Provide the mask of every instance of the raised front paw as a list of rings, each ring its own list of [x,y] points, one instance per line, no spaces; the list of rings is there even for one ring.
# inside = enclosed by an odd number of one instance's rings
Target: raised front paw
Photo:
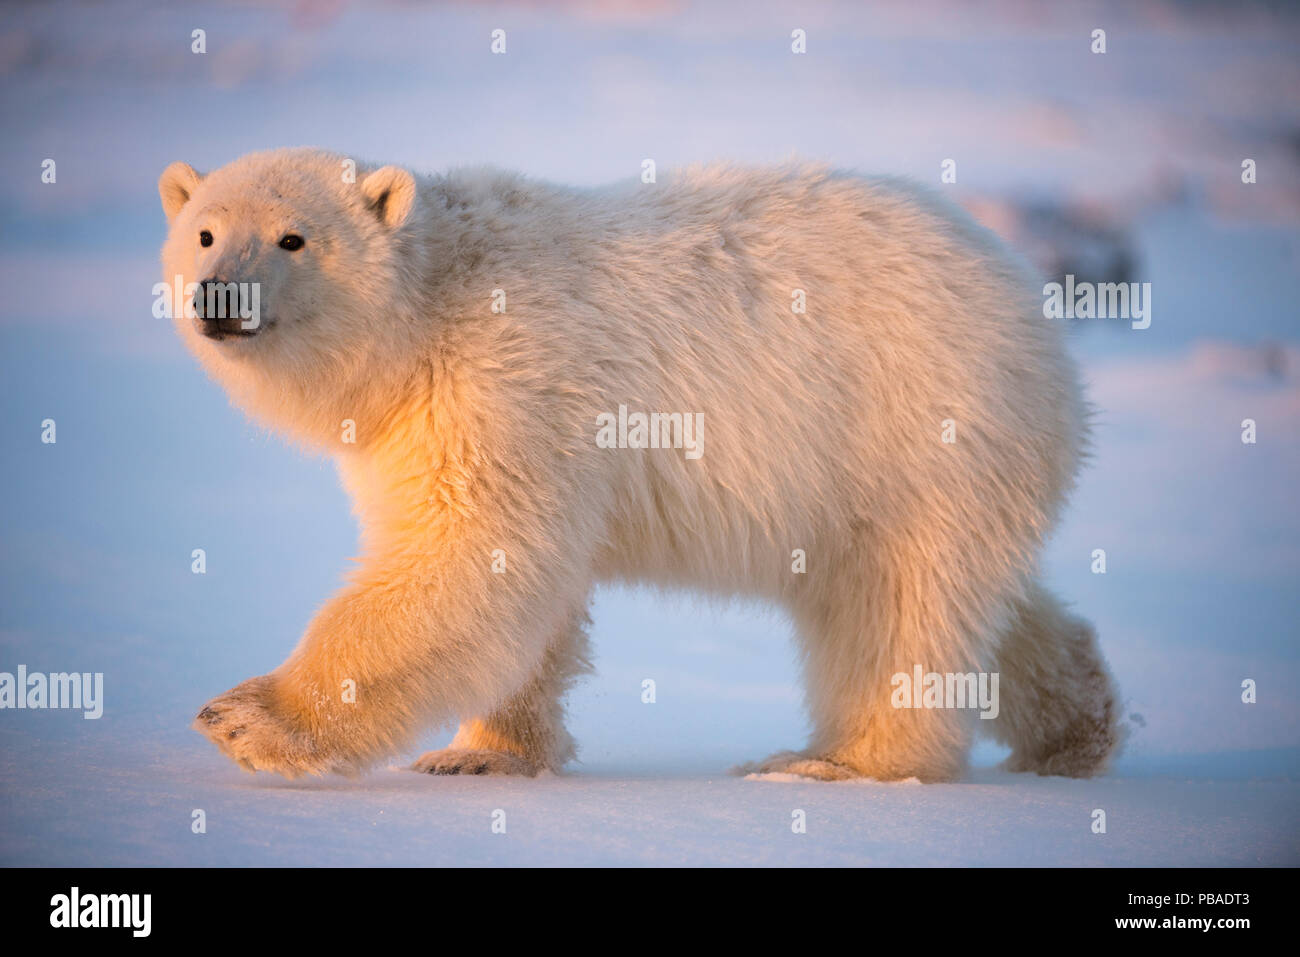
[[[290,727],[279,705],[274,678],[268,675],[250,679],[208,702],[197,715],[193,727],[205,735],[225,754],[249,771],[271,771],[293,778],[303,773],[319,774],[329,769],[329,763],[307,734]]]

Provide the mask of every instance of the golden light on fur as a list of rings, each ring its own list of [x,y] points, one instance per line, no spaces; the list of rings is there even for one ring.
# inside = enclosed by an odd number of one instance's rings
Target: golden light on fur
[[[992,725],[1016,769],[1084,776],[1103,769],[1119,743],[1116,694],[1091,629],[1038,584],[1037,555],[1074,480],[1087,434],[1085,404],[1058,325],[1044,319],[1033,285],[990,234],[920,187],[804,166],[763,169],[704,167],[597,191],[570,190],[484,169],[423,178],[394,167],[363,168],[349,179],[347,158],[311,149],[252,154],[203,177],[177,162],[158,184],[171,231],[163,250],[164,276],[259,283],[263,318],[256,334],[215,340],[182,315],[175,326],[205,368],[252,418],[336,459],[363,528],[361,567],[321,610],[286,663],[208,702],[196,726],[244,767],[285,773],[353,772],[409,746],[415,734],[439,722],[462,721],[451,749],[422,757],[416,768],[444,773],[530,773],[559,769],[575,753],[560,708],[565,688],[587,669],[586,608],[595,583],[633,581],[764,599],[787,607],[798,629],[813,737],[804,753],[782,753],[752,767],[816,777],[945,780],[961,774],[974,723]],[[988,723],[956,709],[891,709],[890,676],[919,666],[941,672],[1000,671],[1001,711]],[[679,448],[599,447],[596,422],[623,407],[703,416],[707,449],[692,459]],[[287,232],[304,239],[292,253],[276,245]],[[791,311],[793,290],[803,291],[804,312]],[[806,555],[806,569],[792,570],[792,550]]]

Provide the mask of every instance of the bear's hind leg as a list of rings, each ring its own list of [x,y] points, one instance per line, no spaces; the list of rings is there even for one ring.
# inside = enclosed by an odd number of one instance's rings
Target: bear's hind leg
[[[1010,770],[1083,778],[1103,772],[1122,744],[1123,734],[1115,684],[1100,652],[1094,630],[1089,623],[1068,613],[1053,594],[1036,583],[1028,589],[1025,600],[1017,603],[1011,625],[1003,637],[998,653],[1001,693],[999,717],[987,722],[990,735],[1013,749],[1005,765]]]
[[[418,772],[443,775],[466,775],[501,774],[533,776],[544,770],[559,771],[575,754],[574,742],[564,726],[563,696],[577,677],[590,671],[585,613],[577,617],[551,644],[540,666],[528,683],[490,714],[463,721],[448,748],[425,753],[410,768]]]
[[[941,557],[955,552],[942,541],[911,539],[854,548],[836,562],[828,556],[826,572],[811,572],[803,593],[793,597],[792,608],[803,649],[806,695],[815,730],[809,745],[803,752],[783,752],[736,770],[743,772],[784,772],[826,780],[865,777],[883,780],[917,778],[925,782],[953,780],[963,774],[972,731],[974,708],[893,707],[893,675],[902,674],[911,682],[918,664],[924,672],[968,673],[977,663],[990,660],[997,613],[1007,605],[985,597],[998,591],[974,580],[957,559],[945,564]],[[912,689],[918,704],[922,689]]]

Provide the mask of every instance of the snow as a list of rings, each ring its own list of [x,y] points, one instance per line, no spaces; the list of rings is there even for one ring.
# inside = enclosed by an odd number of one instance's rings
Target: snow
[[[585,764],[562,776],[527,779],[429,776],[387,767],[358,780],[330,778],[294,782],[247,774],[219,761],[198,736],[134,742],[131,750],[5,740],[2,864],[8,865],[354,866],[621,865],[1083,866],[1294,865],[1300,861],[1294,826],[1296,754],[1257,756],[1267,776],[1171,771],[1154,774],[1136,767],[1090,781],[1029,777],[978,767],[965,782],[947,785],[811,782],[785,774],[733,778],[720,771],[682,773],[679,762],[632,771],[611,763]],[[1106,811],[1107,833],[1092,833],[1093,810]],[[793,811],[805,811],[807,833],[792,833]],[[206,814],[206,833],[191,832],[192,811]],[[505,834],[492,832],[493,813],[505,811]]]
[[[1209,693],[1191,709],[1176,691],[1203,678],[1199,671],[1118,656],[1115,666],[1127,697],[1140,699],[1146,728],[1131,720],[1129,749],[1112,775],[1083,782],[998,771],[1001,749],[981,742],[966,780],[946,785],[871,781],[813,782],[785,774],[731,776],[728,769],[797,743],[806,731],[785,619],[756,607],[712,607],[642,591],[603,591],[593,609],[598,672],[571,697],[570,720],[582,758],[565,773],[533,779],[428,776],[406,771],[399,760],[354,780],[335,776],[290,780],[239,771],[186,725],[206,696],[277,656],[226,602],[230,594],[216,578],[207,582],[213,626],[230,636],[200,667],[176,667],[198,656],[189,636],[95,644],[78,637],[64,649],[5,634],[2,660],[50,669],[54,660],[105,673],[105,715],[91,722],[72,711],[7,711],[0,735],[0,864],[13,865],[800,865],[934,866],[939,865],[1294,865],[1300,862],[1296,815],[1300,792],[1300,748],[1258,745],[1295,734],[1291,712],[1252,711],[1214,736],[1198,736],[1201,704],[1234,714]],[[641,703],[640,680],[656,677],[657,702]],[[1095,809],[1106,811],[1106,834],[1091,832]],[[205,813],[206,833],[191,832],[194,810]],[[794,811],[805,812],[806,834],[792,832]],[[1226,740],[1234,746],[1210,755],[1196,748]],[[421,747],[445,745],[445,731],[429,735]],[[491,830],[497,810],[505,811],[505,834]],[[1221,696],[1237,700],[1230,683]]]

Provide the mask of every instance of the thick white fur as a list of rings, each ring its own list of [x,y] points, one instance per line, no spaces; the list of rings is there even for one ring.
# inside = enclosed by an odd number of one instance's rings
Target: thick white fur
[[[438,722],[463,721],[451,750],[426,755],[416,767],[452,774],[556,770],[573,755],[559,700],[586,665],[585,607],[596,582],[642,582],[771,600],[787,607],[798,629],[814,735],[804,753],[782,753],[754,767],[826,777],[951,779],[962,772],[972,723],[969,712],[890,708],[894,672],[1001,670],[1002,705],[994,732],[1012,746],[1014,768],[1082,776],[1102,770],[1118,744],[1116,695],[1091,630],[1036,584],[1036,556],[1073,481],[1086,440],[1086,412],[1075,369],[1022,272],[990,234],[935,196],[909,184],[800,165],[773,169],[691,168],[649,183],[576,191],[484,169],[417,178],[390,166],[344,181],[344,157],[302,148],[249,155],[204,177],[174,163],[159,182],[172,230],[163,250],[164,275],[262,282],[263,329],[253,338],[204,339],[187,318],[175,322],[189,348],[250,416],[336,458],[362,524],[364,557],[350,584],[324,606],[284,665],[209,702],[196,725],[245,767],[287,773],[357,770],[408,745],[416,733]],[[703,413],[704,452],[597,448],[597,415],[631,410]],[[285,231],[303,235],[306,248],[288,253],[275,245]],[[806,290],[807,314],[792,313],[792,290]],[[793,550],[807,552],[806,574],[792,571]],[[506,291],[506,313],[491,312],[496,289]],[[946,419],[955,421],[957,442],[940,441]],[[356,444],[342,441],[347,419],[356,422]],[[347,678],[357,685],[355,704],[342,700]],[[493,572],[495,550],[505,552],[506,572]]]

